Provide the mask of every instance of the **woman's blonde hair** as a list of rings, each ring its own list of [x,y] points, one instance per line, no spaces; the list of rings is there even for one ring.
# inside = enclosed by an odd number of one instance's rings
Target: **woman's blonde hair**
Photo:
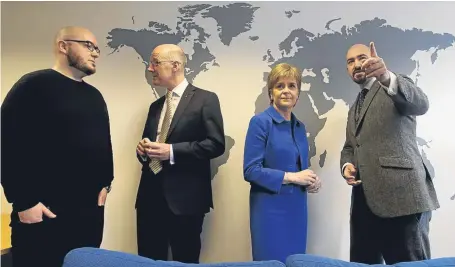
[[[287,63],[281,63],[275,66],[274,66],[268,76],[267,83],[268,93],[271,105],[274,102],[271,98],[273,89],[281,78],[294,78],[296,81],[298,89],[298,95],[300,95],[301,86],[302,78],[302,73],[300,69],[294,66]]]

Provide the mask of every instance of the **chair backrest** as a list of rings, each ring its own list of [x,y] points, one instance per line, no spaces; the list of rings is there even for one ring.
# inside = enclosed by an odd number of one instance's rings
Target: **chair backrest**
[[[398,263],[393,265],[370,265],[358,263],[354,263],[336,259],[327,258],[325,257],[307,254],[296,254],[288,257],[286,261],[286,266],[289,267],[455,267],[455,257],[439,258],[421,261],[407,262]]]
[[[171,261],[157,261],[136,255],[127,253],[95,248],[80,248],[70,251],[66,256],[64,262],[63,267],[197,267],[273,267],[286,267],[284,264],[278,261],[236,262],[232,262],[208,264],[189,264]]]

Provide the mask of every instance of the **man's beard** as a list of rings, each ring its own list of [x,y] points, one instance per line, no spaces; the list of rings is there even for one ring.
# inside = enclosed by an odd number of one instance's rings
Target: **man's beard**
[[[86,66],[88,65],[85,65],[82,58],[70,52],[67,56],[68,63],[71,67],[75,68],[84,73],[87,75],[91,75],[95,73],[96,71],[95,69],[91,69]]]
[[[364,73],[363,77],[360,79],[355,79],[356,72],[357,73],[362,72],[360,69],[355,69],[353,72],[352,78],[354,82],[360,85],[364,84],[367,80],[365,73],[365,72],[362,73]]]

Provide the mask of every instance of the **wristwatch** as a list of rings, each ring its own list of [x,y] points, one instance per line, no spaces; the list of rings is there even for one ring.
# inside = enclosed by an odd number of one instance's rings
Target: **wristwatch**
[[[111,191],[112,187],[111,185],[104,187],[107,191],[108,194],[110,191]]]

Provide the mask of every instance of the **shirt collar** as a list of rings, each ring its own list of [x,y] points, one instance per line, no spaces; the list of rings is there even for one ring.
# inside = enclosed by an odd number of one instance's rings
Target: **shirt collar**
[[[372,78],[367,79],[364,84],[359,85],[361,90],[364,89],[368,89],[369,91],[376,80],[376,78],[374,77],[370,77]]]
[[[269,114],[276,123],[281,123],[285,121],[284,117],[272,106],[274,105],[270,105],[270,107],[266,109],[266,113]],[[294,124],[298,126],[300,123],[293,113],[291,113],[291,120],[293,123]]]
[[[185,77],[182,82],[175,87],[172,91],[173,91],[173,95],[180,97],[182,96],[186,88],[189,84],[189,83]]]

